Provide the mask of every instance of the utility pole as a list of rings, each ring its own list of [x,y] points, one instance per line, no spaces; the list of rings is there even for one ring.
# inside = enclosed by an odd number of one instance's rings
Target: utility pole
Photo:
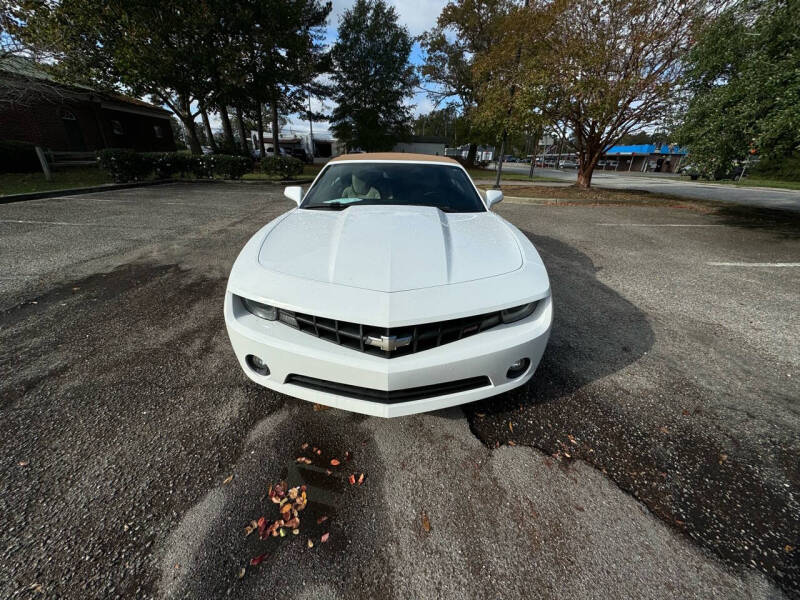
[[[313,163],[314,158],[315,154],[315,147],[313,135],[313,125],[311,103],[311,95],[309,91],[308,98],[308,116],[309,122],[310,138],[311,162]]]
[[[508,132],[506,124],[503,129],[501,141],[501,150],[497,166],[496,177],[494,186],[494,189],[500,189],[500,184],[504,155]],[[507,112],[507,116],[510,117],[512,113],[512,103],[516,88],[515,83],[512,83],[510,90],[509,107]],[[515,65],[518,66],[521,59],[521,43],[517,47],[515,59]],[[525,0],[524,4],[524,8],[527,9],[529,5],[529,0]]]

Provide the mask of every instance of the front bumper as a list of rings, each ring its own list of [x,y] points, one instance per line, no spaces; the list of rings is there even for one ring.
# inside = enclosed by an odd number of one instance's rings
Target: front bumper
[[[247,376],[258,384],[294,397],[346,410],[375,416],[392,417],[424,412],[470,402],[502,393],[523,385],[532,377],[548,341],[552,320],[552,302],[549,296],[541,301],[532,316],[516,323],[502,325],[469,337],[418,353],[391,359],[370,355],[321,339],[278,322],[261,319],[247,312],[228,290],[225,299],[225,321],[235,354]],[[316,390],[286,382],[288,375],[298,375],[363,388],[388,391],[401,390],[484,376],[488,377],[489,384],[480,388],[407,402],[388,403],[359,399]],[[506,374],[512,362],[527,357],[531,363],[525,374],[509,380]],[[270,374],[266,376],[258,375],[244,360],[251,354],[260,357],[269,366]]]

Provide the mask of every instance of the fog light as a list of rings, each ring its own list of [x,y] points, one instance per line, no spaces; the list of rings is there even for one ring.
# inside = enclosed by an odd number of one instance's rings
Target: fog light
[[[514,379],[520,376],[527,371],[531,361],[527,358],[522,358],[512,363],[509,368],[507,372],[507,379]]]
[[[259,375],[266,376],[270,374],[270,371],[267,365],[263,360],[258,357],[254,355],[247,355],[246,360],[247,365],[254,371]]]

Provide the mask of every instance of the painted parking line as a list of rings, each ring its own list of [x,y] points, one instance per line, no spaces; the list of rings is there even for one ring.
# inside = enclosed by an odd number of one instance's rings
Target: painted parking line
[[[767,268],[796,268],[800,267],[800,262],[755,262],[751,263],[745,262],[707,262],[706,264],[710,266],[733,267],[744,267]]]
[[[8,220],[4,219],[0,220],[0,224],[4,223],[15,224],[35,224],[52,225],[73,226],[77,226],[92,225],[89,223],[77,223],[71,222],[49,221],[27,220]]]
[[[675,223],[671,224],[639,223],[594,223],[598,226],[609,226],[632,227],[676,227],[699,228],[722,227],[727,227],[723,224],[681,224]]]

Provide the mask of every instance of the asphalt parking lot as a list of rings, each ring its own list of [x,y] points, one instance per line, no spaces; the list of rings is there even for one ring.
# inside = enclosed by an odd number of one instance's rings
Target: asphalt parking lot
[[[0,548],[0,598],[271,598],[783,598],[800,594],[800,219],[756,212],[744,214],[649,206],[576,206],[505,202],[497,209],[536,243],[551,276],[556,316],[550,344],[533,382],[519,391],[466,407],[389,421],[323,409],[257,388],[239,370],[224,329],[222,301],[229,268],[242,245],[262,224],[291,207],[276,187],[241,184],[176,184],[0,205]],[[274,510],[265,493],[282,478],[309,485],[309,510],[298,536],[264,541],[245,535],[245,525]],[[305,442],[322,449],[324,457],[353,457],[332,477],[295,463]],[[367,474],[364,486],[350,486],[341,475],[350,471]],[[266,553],[258,567],[247,563]]]

